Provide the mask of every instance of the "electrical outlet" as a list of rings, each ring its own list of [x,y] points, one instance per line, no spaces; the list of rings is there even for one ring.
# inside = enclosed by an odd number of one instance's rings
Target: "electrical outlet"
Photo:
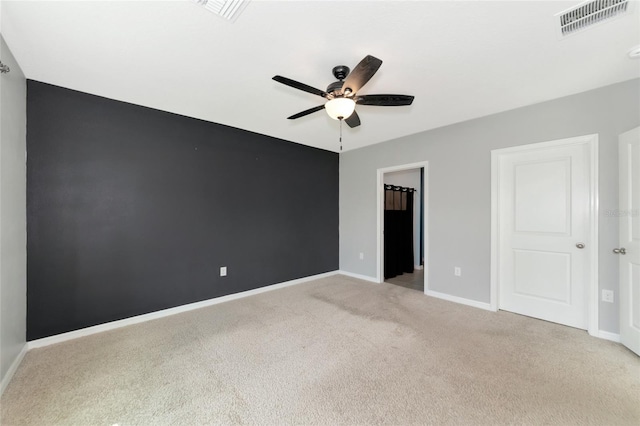
[[[455,267],[454,270],[454,275],[460,277],[461,275],[461,268],[459,267]]]
[[[359,255],[359,259],[362,260],[364,259],[364,253],[360,252]]]
[[[227,276],[227,268],[225,265],[224,267],[220,267],[220,276],[222,277]]]
[[[614,301],[614,292],[611,290],[602,290],[602,301],[605,302],[613,303]]]

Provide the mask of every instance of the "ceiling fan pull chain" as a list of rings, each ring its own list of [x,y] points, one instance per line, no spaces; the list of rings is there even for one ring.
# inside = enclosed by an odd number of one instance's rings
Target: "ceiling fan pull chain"
[[[343,120],[341,119],[339,120],[340,124],[340,135],[339,139],[340,145],[340,151],[342,151],[342,126]]]

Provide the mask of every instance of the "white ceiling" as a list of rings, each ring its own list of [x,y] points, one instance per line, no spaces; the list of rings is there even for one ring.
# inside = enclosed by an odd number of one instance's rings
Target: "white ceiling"
[[[626,53],[640,41],[640,5],[636,4],[630,14],[560,40],[555,14],[581,2],[577,1],[353,1],[252,1],[234,23],[225,21],[191,1],[2,1],[2,32],[27,78],[256,132],[337,152],[339,125],[322,111],[293,121],[285,117],[322,103],[322,98],[281,85],[270,78],[279,74],[324,90],[334,79],[330,69],[341,63],[353,68],[367,53],[384,60],[383,66],[359,94],[389,93],[410,94],[416,97],[412,107],[357,107],[363,125],[354,129],[344,127],[344,150],[352,149],[458,122],[599,87],[640,76],[640,60],[630,60]]]

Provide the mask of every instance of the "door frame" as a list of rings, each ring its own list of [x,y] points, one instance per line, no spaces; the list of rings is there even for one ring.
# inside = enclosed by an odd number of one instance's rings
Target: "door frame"
[[[598,336],[599,330],[599,291],[598,268],[598,249],[599,245],[598,222],[599,197],[598,188],[598,134],[591,134],[582,136],[523,145],[493,150],[491,152],[491,253],[490,304],[493,311],[499,310],[499,219],[499,160],[499,155],[557,147],[576,145],[587,145],[589,154],[589,175],[590,218],[588,228],[591,235],[591,243],[588,248],[589,280],[587,292],[588,296],[586,305],[588,310],[587,317],[587,330],[590,335]]]
[[[384,176],[386,173],[410,170],[424,168],[422,185],[423,197],[423,227],[422,231],[423,235],[424,263],[424,291],[426,295],[428,288],[428,279],[430,268],[428,268],[429,262],[428,225],[428,161],[414,163],[377,169],[377,248],[377,274],[376,278],[378,283],[384,283],[384,252],[383,248],[384,238],[383,232],[384,224]]]

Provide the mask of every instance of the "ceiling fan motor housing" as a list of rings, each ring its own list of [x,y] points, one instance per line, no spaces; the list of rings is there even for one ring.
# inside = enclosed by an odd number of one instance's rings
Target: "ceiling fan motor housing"
[[[338,65],[333,68],[332,72],[335,78],[339,80],[330,84],[327,88],[326,92],[337,96],[340,92],[344,83],[342,80],[346,78],[350,71],[350,68],[344,65]]]
[[[343,81],[338,81],[331,83],[327,88],[326,92],[333,95],[338,95],[343,85]]]

